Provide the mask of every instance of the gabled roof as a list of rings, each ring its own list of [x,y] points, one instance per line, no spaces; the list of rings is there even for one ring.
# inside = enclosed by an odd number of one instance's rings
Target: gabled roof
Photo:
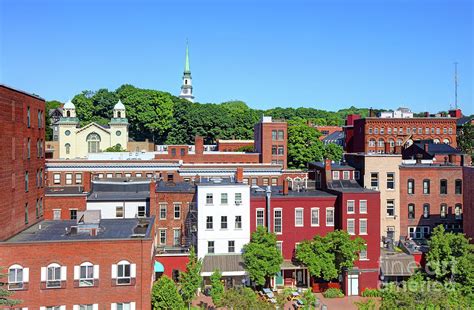
[[[457,120],[456,124],[458,127],[461,126],[465,125],[466,123],[471,122],[471,120],[474,118],[470,116],[465,116],[463,117],[462,117],[458,119]]]
[[[413,146],[410,147],[415,147],[420,149],[424,151],[425,144],[427,145],[427,153],[432,156],[436,155],[437,154],[458,154],[462,153],[458,150],[447,144],[443,143],[428,143],[423,144],[421,143],[415,142]]]
[[[105,129],[108,129],[108,127],[102,126],[94,122],[92,122],[83,127],[78,130],[77,133],[78,133],[92,126],[94,126],[99,129],[103,131],[108,134],[111,134]]]
[[[336,131],[332,133],[323,138],[322,141],[332,141],[342,139],[344,139],[344,132],[342,131]]]

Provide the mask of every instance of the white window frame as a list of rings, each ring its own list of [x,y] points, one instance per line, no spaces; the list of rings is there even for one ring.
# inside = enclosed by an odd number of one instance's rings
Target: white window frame
[[[162,220],[166,220],[167,216],[167,205],[169,204],[161,202],[159,204],[159,219]],[[164,211],[164,218],[162,215],[162,211]]]
[[[173,228],[173,246],[181,246],[182,234],[181,229],[179,228]]]
[[[45,269],[46,274],[45,275],[46,288],[61,288],[62,281],[66,281],[66,266],[60,266],[60,265],[56,263],[51,263],[53,264],[48,265]],[[52,277],[50,277],[50,269],[52,269],[53,270]],[[59,275],[55,275],[57,270],[59,270]]]
[[[65,176],[65,184],[68,185],[72,185],[73,183],[73,174],[71,173],[66,173]]]
[[[242,229],[242,216],[238,215],[236,215],[235,218],[235,229]]]
[[[161,245],[165,245],[167,241],[167,230],[166,228],[162,229],[164,228],[160,229],[159,230],[159,244]],[[164,238],[164,242],[163,240]]]
[[[343,171],[343,180],[349,180],[350,178],[350,172],[348,171]]]
[[[173,205],[173,217],[176,221],[176,219],[180,219],[181,217],[181,205],[183,205],[179,202],[174,202]],[[178,218],[176,215],[178,212]]]
[[[228,217],[224,215],[225,216],[221,216],[221,220],[220,227],[221,230],[227,230],[228,228]],[[222,226],[226,225],[225,226],[225,227]]]
[[[223,205],[227,205],[228,203],[228,193],[221,193],[221,199],[220,204]]]
[[[295,227],[303,227],[304,225],[304,209],[302,208],[295,208]]]
[[[146,217],[146,206],[140,205],[137,208],[137,216],[140,218]]]
[[[242,193],[235,193],[234,197],[235,205],[241,205],[242,203]]]
[[[274,218],[273,225],[273,230],[276,235],[282,234],[283,228],[283,215],[282,208],[275,208],[273,211]],[[276,229],[277,225],[277,219],[279,220],[279,225],[278,223],[279,230]],[[277,217],[275,213],[279,212],[280,216]]]
[[[24,284],[29,282],[29,268],[25,268],[20,265],[16,264],[11,266],[10,266],[8,270],[8,290],[21,290],[24,288]],[[12,270],[14,275],[13,278],[11,276]],[[21,273],[21,276],[18,274]]]
[[[311,227],[316,227],[320,226],[320,209],[318,208],[311,208]],[[315,211],[317,215],[316,217],[313,216]]]
[[[331,208],[326,208],[326,226],[332,227],[335,226],[335,208],[333,207],[329,207]],[[332,221],[328,221],[329,219],[328,214],[330,210],[332,214]]]
[[[56,184],[60,184],[61,182],[61,174],[59,173],[54,173],[53,176],[53,183]]]
[[[115,264],[116,272],[116,278],[115,276],[116,281],[116,285],[129,285],[131,284],[131,280],[135,277],[134,270],[136,265],[124,260],[120,261],[116,266]],[[127,265],[128,267],[128,276],[127,273]],[[119,274],[122,273],[122,275]]]
[[[351,218],[352,219],[347,219],[347,230],[348,234],[353,235],[355,235],[355,219]],[[352,230],[350,230],[350,227],[352,227]]]
[[[364,261],[368,260],[368,257],[367,244],[364,245],[366,246],[365,250],[361,250],[359,253],[359,259],[360,261]]]
[[[82,173],[76,173],[75,176],[75,184],[82,184]]]
[[[368,233],[367,234],[368,228],[368,220],[366,218],[362,218],[360,219],[359,220],[359,235],[367,235]],[[365,223],[365,229],[363,229],[363,223]]]
[[[387,199],[386,202],[386,217],[390,218],[394,218],[396,215],[396,211],[395,200],[393,199]],[[391,202],[391,204],[393,211],[393,215],[389,215],[388,211],[389,209],[389,202]]]
[[[340,175],[339,171],[332,171],[332,176],[333,180],[338,180],[340,179]]]
[[[355,200],[347,200],[346,202],[346,206],[347,214],[355,214]]]
[[[78,276],[79,286],[82,287],[89,287],[94,286],[94,280],[97,272],[96,270],[99,266],[95,267],[92,263],[89,262],[85,262],[78,266]],[[84,278],[82,272],[83,268],[85,268],[86,275]],[[90,275],[90,271],[92,271],[92,275]],[[89,276],[88,274],[89,271]]]
[[[367,200],[359,200],[359,213],[362,214],[367,214]]]
[[[213,194],[211,193],[206,193],[206,205],[213,205]]]
[[[206,230],[213,230],[213,216],[206,216]],[[209,220],[210,218],[210,222]]]
[[[256,227],[260,226],[264,227],[265,225],[265,209],[263,208],[257,208],[256,211]],[[262,216],[260,218],[259,216],[259,212],[261,211]],[[261,219],[261,225],[259,222]]]

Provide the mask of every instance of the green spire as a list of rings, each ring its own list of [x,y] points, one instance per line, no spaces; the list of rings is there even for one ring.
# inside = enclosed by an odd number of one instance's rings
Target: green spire
[[[189,52],[188,43],[186,46],[186,51],[185,66],[184,73],[190,73],[189,56]]]

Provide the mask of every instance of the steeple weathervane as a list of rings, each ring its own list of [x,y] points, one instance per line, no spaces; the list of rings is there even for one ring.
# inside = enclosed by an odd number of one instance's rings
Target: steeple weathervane
[[[188,44],[186,45],[185,66],[183,76],[183,82],[181,87],[181,91],[179,97],[187,100],[191,102],[194,102],[194,97],[192,93],[193,89],[192,84],[192,80],[190,68],[189,57],[189,51]]]

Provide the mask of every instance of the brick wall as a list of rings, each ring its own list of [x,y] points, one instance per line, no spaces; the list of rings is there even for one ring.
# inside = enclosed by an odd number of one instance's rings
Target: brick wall
[[[49,220],[53,219],[54,210],[61,210],[61,218],[59,219],[66,220],[72,219],[70,217],[70,210],[74,209],[78,211],[82,211],[86,210],[87,201],[87,197],[84,193],[84,195],[72,196],[56,196],[46,195],[44,200],[45,202],[44,207],[45,205],[44,214],[44,219]]]
[[[26,94],[0,85],[0,139],[2,143],[2,151],[0,155],[1,168],[0,173],[0,217],[0,241],[4,240],[40,220],[42,215],[36,213],[37,201],[41,202],[44,192],[44,186],[40,186],[41,182],[36,185],[37,172],[42,171],[45,175],[44,162],[45,120],[45,104],[44,100]],[[25,191],[25,175],[27,171],[29,180],[28,191]],[[42,146],[43,151],[38,158],[38,140]],[[27,114],[28,106],[30,113],[30,126],[27,125]],[[38,123],[38,110],[42,113],[41,121],[42,127]],[[28,159],[27,150],[28,138],[30,142],[30,155]]]
[[[474,185],[474,167],[463,167],[463,197],[464,203],[463,226],[464,232],[468,238],[472,238],[471,243],[474,243],[474,196],[472,192]]]

